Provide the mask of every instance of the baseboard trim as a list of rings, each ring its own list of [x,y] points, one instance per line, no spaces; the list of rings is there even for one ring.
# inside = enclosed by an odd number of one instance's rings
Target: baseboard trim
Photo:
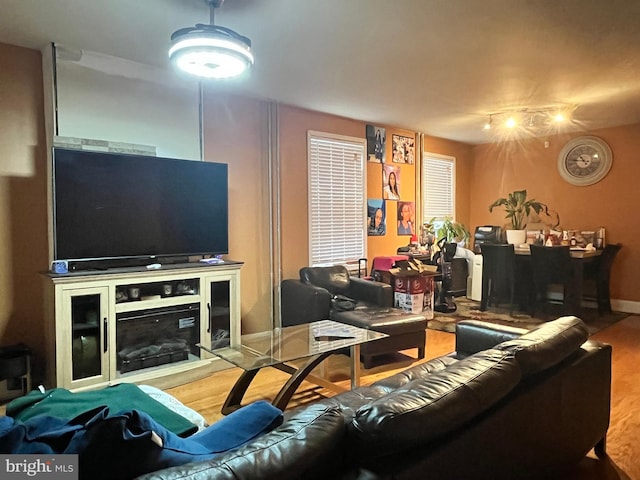
[[[620,312],[634,314],[640,314],[640,302],[625,300],[611,299],[611,307],[614,312]],[[596,301],[583,301],[581,304],[583,307],[592,308],[598,308]]]
[[[634,314],[640,314],[640,302],[627,300],[615,299],[611,299],[611,306],[613,311]],[[549,291],[548,298],[558,301],[562,301],[562,293],[557,291]],[[581,306],[589,308],[597,308],[597,304],[595,301],[587,300],[582,300]]]
[[[634,301],[614,299],[611,299],[612,310],[622,312],[636,314],[640,314],[640,302]]]

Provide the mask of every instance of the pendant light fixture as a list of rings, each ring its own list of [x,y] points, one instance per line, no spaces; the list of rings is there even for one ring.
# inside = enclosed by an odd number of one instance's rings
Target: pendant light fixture
[[[250,39],[224,27],[214,25],[214,11],[223,4],[224,0],[203,0],[210,6],[210,24],[197,24],[193,27],[182,28],[174,32],[171,36],[171,45],[169,51],[169,59],[183,71],[201,77],[218,79],[238,76],[251,67],[254,63]]]

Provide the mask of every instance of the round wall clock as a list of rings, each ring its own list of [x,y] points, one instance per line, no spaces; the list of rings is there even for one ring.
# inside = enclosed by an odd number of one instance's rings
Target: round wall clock
[[[574,185],[583,186],[591,185],[599,181],[605,177],[611,168],[612,160],[612,151],[608,144],[598,137],[592,136],[582,136],[569,141],[563,148],[558,157],[558,170],[563,179]]]

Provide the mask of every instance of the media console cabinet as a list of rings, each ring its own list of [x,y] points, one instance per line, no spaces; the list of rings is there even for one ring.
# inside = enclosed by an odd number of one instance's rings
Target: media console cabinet
[[[57,387],[78,390],[102,387],[122,382],[149,383],[164,389],[200,378],[224,367],[223,362],[196,345],[200,344],[209,349],[230,345],[231,340],[240,339],[240,270],[243,262],[226,261],[216,265],[197,263],[166,265],[149,271],[146,267],[131,267],[101,271],[83,271],[64,274],[46,273],[46,311],[51,316],[47,320],[47,388]]]

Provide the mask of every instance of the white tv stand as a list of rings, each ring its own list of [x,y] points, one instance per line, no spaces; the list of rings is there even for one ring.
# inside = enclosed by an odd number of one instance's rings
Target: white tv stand
[[[223,367],[222,362],[194,345],[199,343],[210,349],[240,338],[240,269],[243,262],[227,261],[216,265],[197,263],[165,265],[149,271],[146,267],[130,267],[96,271],[78,271],[65,274],[46,273],[46,310],[50,317],[47,322],[47,388],[59,387],[74,390],[97,388],[122,382],[149,383],[164,389],[195,380]]]

